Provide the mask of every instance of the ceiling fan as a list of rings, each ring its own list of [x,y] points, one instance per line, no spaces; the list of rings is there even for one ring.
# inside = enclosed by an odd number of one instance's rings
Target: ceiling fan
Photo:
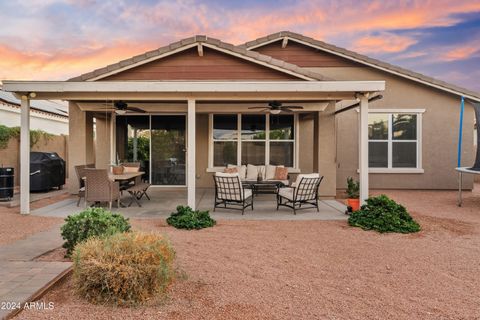
[[[249,107],[249,109],[263,109],[259,111],[267,111],[271,113],[272,114],[278,114],[282,112],[293,112],[293,110],[303,109],[303,107],[301,106],[291,106],[289,105],[287,106],[278,101],[272,101],[268,103],[268,107]]]
[[[123,101],[115,101],[114,104],[115,112],[120,115],[126,114],[128,110],[129,111],[140,113],[145,113],[145,111],[139,108],[135,107],[129,107],[127,103]]]

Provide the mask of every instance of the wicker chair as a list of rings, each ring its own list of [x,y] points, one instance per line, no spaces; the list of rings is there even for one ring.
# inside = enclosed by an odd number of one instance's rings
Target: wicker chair
[[[109,179],[108,173],[106,169],[98,169],[84,168],[85,180],[85,208],[89,202],[109,202],[109,209],[112,209],[112,201],[117,201],[117,205],[119,208],[120,200],[120,196],[119,183],[113,181]]]
[[[86,165],[78,165],[74,167],[78,181],[79,185],[78,196],[77,207],[78,207],[82,198],[85,198],[85,185],[83,177],[84,178],[85,177],[84,173],[84,169],[87,168],[95,168],[95,164],[88,164]]]
[[[221,205],[225,208],[230,209],[241,210],[243,216],[245,208],[250,206],[253,211],[253,198],[251,189],[246,189],[243,187],[238,174],[220,173],[216,173],[213,177],[215,184],[215,189],[214,210]]]
[[[316,208],[319,212],[318,203],[318,190],[323,177],[318,174],[313,174],[309,175],[299,175],[296,182],[290,187],[279,188],[277,195],[277,211],[281,205],[293,209],[295,215],[297,210],[301,209]]]

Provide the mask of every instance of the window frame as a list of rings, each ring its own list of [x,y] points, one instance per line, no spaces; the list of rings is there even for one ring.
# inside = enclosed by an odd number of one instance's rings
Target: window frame
[[[214,115],[237,115],[237,161],[236,165],[241,165],[242,159],[242,142],[246,141],[257,142],[265,142],[265,165],[270,164],[270,141],[275,142],[288,142],[293,143],[294,154],[293,157],[293,167],[288,167],[290,172],[295,172],[299,171],[298,166],[298,138],[299,130],[298,126],[299,122],[297,113],[293,113],[294,139],[284,140],[286,139],[276,140],[270,139],[270,113],[262,113],[265,117],[265,140],[242,140],[241,134],[242,130],[241,123],[242,125],[242,114],[252,114],[250,113],[240,113],[236,112],[226,113],[209,113],[208,148],[208,166],[207,171],[216,171],[223,170],[225,166],[214,166],[214,141],[227,141],[225,140],[215,140],[213,137],[213,121]]]
[[[388,140],[372,139],[368,139],[368,142],[387,142],[387,167],[369,167],[369,173],[424,173],[422,158],[422,132],[423,114],[426,109],[369,109],[369,114],[386,114],[388,117]],[[393,114],[407,114],[416,115],[416,140],[393,140]],[[405,143],[416,142],[416,167],[393,167],[393,143]]]

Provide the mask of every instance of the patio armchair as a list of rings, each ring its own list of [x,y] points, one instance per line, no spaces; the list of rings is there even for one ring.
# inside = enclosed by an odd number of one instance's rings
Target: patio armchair
[[[277,211],[281,205],[293,209],[295,216],[297,210],[301,209],[316,208],[319,212],[318,203],[318,190],[323,177],[318,174],[300,174],[297,179],[296,182],[289,187],[284,187],[279,189],[277,195]]]
[[[119,207],[120,201],[120,192],[119,183],[113,181],[109,179],[108,172],[106,169],[98,169],[84,168],[85,184],[85,208],[89,202],[109,202],[109,211],[112,207],[112,202],[117,201],[117,207]]]
[[[84,169],[87,168],[93,168],[96,166],[93,164],[89,164],[85,165],[78,165],[74,167],[78,181],[79,185],[78,196],[77,207],[78,207],[82,198],[85,198],[85,185],[83,177],[84,178],[85,177],[84,173]]]
[[[223,173],[217,172],[213,177],[215,184],[215,188],[214,211],[223,204],[223,208],[230,209],[241,210],[243,216],[245,208],[250,207],[253,211],[253,201],[252,190],[243,187],[239,177],[238,173]]]

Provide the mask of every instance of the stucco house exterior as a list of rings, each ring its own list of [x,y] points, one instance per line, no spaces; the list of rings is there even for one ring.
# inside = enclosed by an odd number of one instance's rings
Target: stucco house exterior
[[[344,188],[347,176],[359,177],[360,183],[360,198],[366,200],[369,188],[450,189],[458,187],[455,171],[460,96],[480,102],[480,94],[397,67],[291,32],[280,32],[236,46],[205,36],[194,36],[65,81],[5,81],[5,88],[23,97],[24,121],[27,125],[30,99],[61,99],[69,101],[70,128],[69,165],[70,176],[74,175],[73,166],[95,162],[96,167],[106,168],[115,161],[141,161],[151,183],[163,187],[188,189],[188,205],[195,206],[195,187],[213,187],[212,173],[223,170],[228,165],[286,165],[292,177],[299,173],[319,172],[324,178],[320,190],[320,197],[333,198],[338,190]],[[473,108],[465,109],[463,161],[467,164],[473,161]],[[302,107],[291,112],[280,112],[267,108],[273,101]],[[464,179],[464,188],[472,189],[472,179]],[[69,179],[72,192],[77,190],[76,179]],[[29,210],[26,198],[23,203],[24,210]]]

